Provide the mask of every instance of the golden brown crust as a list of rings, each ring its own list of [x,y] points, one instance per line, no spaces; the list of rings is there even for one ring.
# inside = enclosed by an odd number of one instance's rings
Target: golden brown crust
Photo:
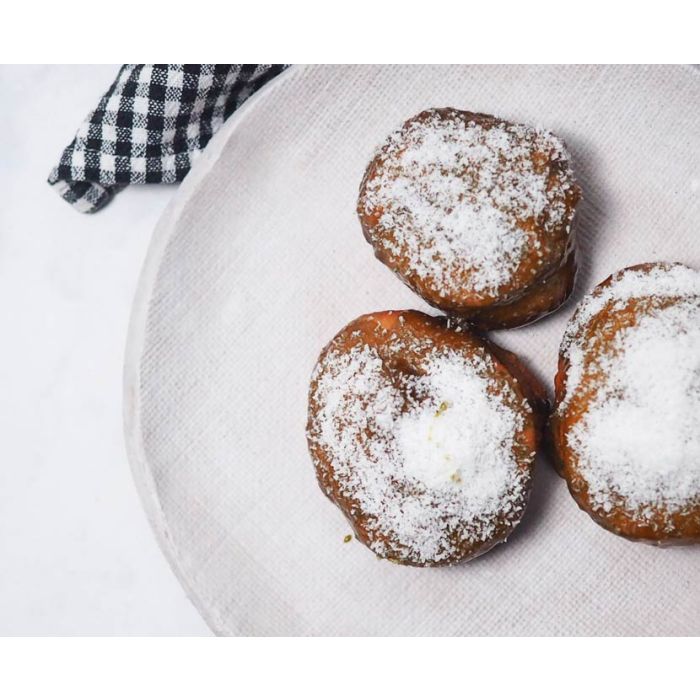
[[[573,253],[574,242],[571,227],[575,209],[580,197],[580,189],[573,179],[568,159],[561,143],[552,136],[542,137],[542,133],[488,115],[452,109],[431,109],[421,113],[405,123],[399,136],[393,135],[368,166],[361,186],[357,209],[365,238],[373,246],[376,257],[391,269],[414,291],[431,305],[449,314],[478,321],[481,328],[511,328],[528,323],[556,309],[570,294],[576,269]],[[417,267],[416,262],[398,236],[398,229],[382,220],[388,209],[376,192],[383,183],[406,174],[396,167],[395,161],[402,148],[399,139],[418,124],[436,122],[460,123],[465,130],[476,126],[486,131],[494,129],[517,130],[516,142],[524,152],[502,166],[502,173],[516,179],[518,167],[527,167],[530,173],[545,178],[548,203],[537,215],[516,214],[516,202],[500,194],[491,198],[510,219],[513,229],[524,233],[527,243],[520,251],[515,266],[495,288],[476,287],[473,283],[475,270],[466,260],[456,261],[445,274],[454,284],[445,284],[445,279]],[[442,173],[463,179],[465,197],[471,196],[470,189],[478,181],[479,173],[468,169]],[[422,230],[411,229],[410,236],[423,236]],[[446,268],[447,263],[436,258],[434,264]],[[512,181],[504,177],[499,186]],[[419,257],[426,257],[424,249]]]
[[[449,565],[478,556],[505,539],[519,520],[526,505],[529,492],[533,459],[546,410],[545,390],[515,355],[467,331],[451,328],[447,319],[431,317],[416,311],[386,311],[360,317],[341,330],[321,354],[310,387],[307,431],[309,448],[321,489],[344,513],[359,540],[381,556],[401,564],[420,566]],[[452,351],[466,357],[479,353],[492,359],[490,374],[495,384],[513,389],[514,405],[523,422],[514,450],[524,485],[523,493],[509,505],[513,512],[500,518],[487,537],[461,540],[457,532],[450,534],[450,556],[432,559],[411,554],[389,533],[377,527],[373,516],[363,510],[357,493],[353,493],[335,471],[334,458],[319,436],[318,421],[323,402],[319,395],[319,377],[330,356],[334,357],[364,346],[372,347],[381,359],[382,372],[396,387],[405,387],[407,378],[424,373],[427,348]],[[413,488],[400,480],[395,483],[397,491]],[[405,411],[417,397],[407,395]],[[532,409],[526,409],[524,402],[528,402]]]
[[[574,287],[577,271],[575,251],[572,250],[564,265],[549,276],[533,285],[525,294],[514,301],[503,305],[495,305],[474,311],[469,317],[469,321],[478,329],[489,330],[510,329],[528,325],[554,312],[569,299]]]
[[[641,285],[638,295],[627,297],[613,297],[585,322],[576,323],[577,315],[573,317],[559,356],[558,370],[555,379],[555,405],[549,421],[548,431],[557,471],[566,481],[570,492],[577,504],[597,523],[606,529],[625,538],[657,545],[687,544],[700,542],[700,495],[685,508],[677,511],[658,504],[647,507],[642,515],[629,507],[622,496],[613,494],[612,505],[604,509],[592,496],[590,486],[582,472],[577,453],[571,441],[572,432],[589,412],[599,390],[608,380],[601,358],[615,359],[614,340],[624,331],[637,327],[640,322],[651,314],[675,306],[683,297],[670,295],[655,296]],[[645,274],[665,272],[674,267],[683,267],[676,264],[644,263],[627,268],[612,275],[595,288],[591,296],[600,296],[609,289],[628,271]],[[583,360],[577,357],[576,386],[570,386],[571,362],[569,355],[572,344],[583,349]]]

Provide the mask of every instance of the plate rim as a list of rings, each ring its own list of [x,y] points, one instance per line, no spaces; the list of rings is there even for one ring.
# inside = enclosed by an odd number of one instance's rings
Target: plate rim
[[[176,543],[171,536],[167,519],[164,515],[155,481],[146,456],[142,439],[141,400],[139,388],[141,384],[141,361],[146,335],[148,313],[158,274],[161,268],[164,252],[171,237],[174,222],[198,190],[201,183],[246,115],[284,82],[304,71],[304,65],[293,65],[265,85],[248,99],[222,126],[203,150],[160,216],[154,228],[139,275],[132,303],[127,331],[123,365],[122,396],[122,417],[127,459],[141,504],[161,551],[187,596],[212,632],[219,637],[232,634],[210,607],[205,605],[191,583],[189,574],[184,570]]]

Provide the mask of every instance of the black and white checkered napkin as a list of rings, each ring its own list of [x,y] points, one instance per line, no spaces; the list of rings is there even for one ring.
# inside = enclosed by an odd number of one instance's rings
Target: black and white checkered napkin
[[[284,65],[260,64],[127,64],[122,67],[113,84],[81,126],[73,142],[65,149],[58,165],[51,173],[48,181],[64,199],[81,212],[92,213],[104,206],[117,192],[130,183],[173,183],[183,180],[194,160],[225,120],[253,93],[284,70]]]

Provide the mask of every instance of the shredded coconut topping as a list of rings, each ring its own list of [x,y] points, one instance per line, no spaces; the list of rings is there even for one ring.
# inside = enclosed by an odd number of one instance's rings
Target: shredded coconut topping
[[[681,264],[658,263],[649,270],[635,269],[624,269],[614,274],[609,285],[597,287],[579,303],[575,312],[565,331],[561,346],[561,353],[569,362],[566,385],[566,394],[559,407],[559,411],[565,410],[581,381],[584,362],[585,345],[581,342],[585,337],[584,332],[587,325],[608,305],[613,312],[621,310],[631,298],[643,296],[652,297],[660,299],[700,295],[700,272]]]
[[[515,526],[521,517],[528,486],[528,472],[519,467],[513,449],[523,424],[523,416],[512,407],[522,403],[510,386],[496,383],[487,373],[493,364],[487,352],[469,359],[453,350],[434,348],[426,354],[419,375],[403,374],[399,382],[388,374],[375,348],[358,344],[349,351],[330,352],[317,368],[315,398],[318,406],[308,434],[330,456],[335,480],[340,483],[343,493],[354,500],[369,521],[369,530],[380,535],[370,546],[378,555],[387,555],[386,539],[406,558],[424,562],[439,562],[455,554],[458,540],[480,543],[492,537],[499,521]]]
[[[620,506],[637,518],[651,521],[655,513],[683,513],[700,505],[700,273],[680,265],[658,265],[650,271],[628,270],[618,273],[609,287],[599,289],[582,303],[565,338],[565,353],[571,362],[567,378],[567,395],[570,402],[579,389],[584,372],[585,335],[581,331],[607,304],[618,310],[631,298],[647,297],[666,300],[663,304],[652,305],[631,327],[623,327],[615,334],[608,352],[589,360],[598,376],[605,378],[596,382],[596,391],[584,414],[572,427],[567,437],[569,446],[577,457],[577,469],[586,482],[591,503],[606,512]]]
[[[376,173],[367,181],[364,205],[365,212],[382,211],[379,223],[384,231],[379,242],[395,255],[406,257],[418,277],[433,279],[447,294],[467,285],[477,293],[496,295],[500,287],[510,282],[525,250],[536,249],[542,258],[539,239],[532,230],[533,221],[550,231],[571,222],[563,199],[566,191],[573,187],[573,175],[568,167],[561,177],[552,178],[546,162],[553,160],[566,161],[568,157],[560,140],[546,131],[500,121],[486,127],[474,121],[466,122],[456,110],[433,111],[427,118],[412,120],[389,137]]]

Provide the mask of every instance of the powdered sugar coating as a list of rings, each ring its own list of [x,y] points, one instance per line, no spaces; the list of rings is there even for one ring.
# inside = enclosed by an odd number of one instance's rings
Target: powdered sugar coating
[[[483,347],[471,357],[453,350],[430,345],[429,339],[412,339],[413,350],[422,356],[417,374],[388,372],[381,354],[372,346],[360,342],[348,350],[331,346],[317,366],[312,381],[313,410],[308,429],[309,442],[330,458],[333,479],[338,485],[342,496],[352,501],[357,512],[362,512],[370,538],[369,546],[375,553],[421,564],[437,564],[451,559],[465,546],[488,542],[498,531],[510,531],[520,520],[527,497],[534,454],[517,455],[526,416],[533,410],[507,383],[493,379],[493,359]],[[405,341],[396,335],[384,351],[393,356],[404,349]]]
[[[566,437],[578,474],[584,481],[591,506],[605,514],[616,510],[659,531],[660,536],[675,529],[675,516],[689,517],[700,508],[700,273],[681,265],[658,264],[649,268],[623,270],[612,277],[610,284],[599,287],[581,303],[565,335],[561,353],[567,361],[566,393],[555,414],[562,419],[575,409]],[[604,309],[608,320],[605,326],[594,325]],[[617,314],[633,315],[634,323],[620,321]],[[586,410],[579,416],[581,404]]]
[[[412,275],[438,289],[443,297],[462,294],[465,288],[482,299],[495,299],[521,275],[524,256],[529,267],[523,287],[534,280],[541,269],[551,264],[550,244],[568,235],[574,211],[566,202],[575,185],[563,143],[551,133],[481,115],[473,115],[455,110],[432,110],[412,120],[391,135],[375,161],[375,169],[366,180],[359,207],[361,217],[379,217],[372,244],[394,257],[407,259]],[[563,259],[563,246],[556,254]]]

